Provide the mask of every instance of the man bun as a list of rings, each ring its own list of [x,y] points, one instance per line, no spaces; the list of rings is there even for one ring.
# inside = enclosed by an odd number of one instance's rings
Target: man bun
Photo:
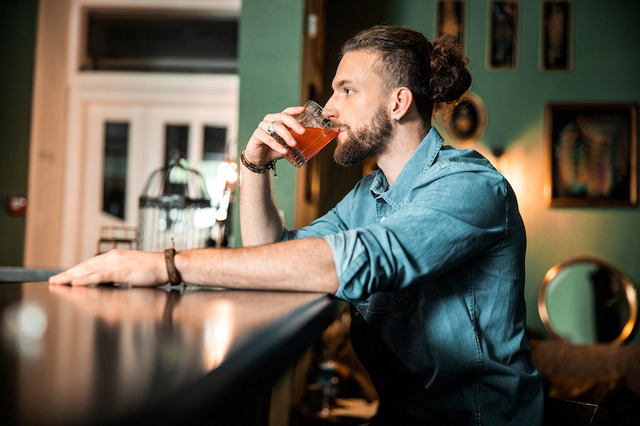
[[[469,89],[472,79],[467,67],[469,61],[467,57],[463,54],[461,45],[451,36],[442,36],[434,40],[430,58],[431,75],[430,80],[430,84],[433,102],[436,107],[440,104],[446,104],[455,102]]]

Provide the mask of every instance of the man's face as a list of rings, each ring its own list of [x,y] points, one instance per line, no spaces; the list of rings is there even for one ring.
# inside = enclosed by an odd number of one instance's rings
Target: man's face
[[[387,98],[383,92],[382,80],[374,70],[374,65],[378,58],[378,54],[364,51],[346,53],[339,65],[332,84],[334,93],[325,106],[325,110],[332,120],[335,127],[340,129],[334,154],[335,161],[342,165],[351,165],[360,163],[370,156],[383,152],[392,133],[392,125],[387,110]]]

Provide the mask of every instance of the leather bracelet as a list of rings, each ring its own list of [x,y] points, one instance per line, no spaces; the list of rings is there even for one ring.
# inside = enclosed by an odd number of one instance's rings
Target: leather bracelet
[[[178,285],[182,283],[182,280],[180,274],[175,266],[174,259],[175,255],[177,252],[174,248],[166,249],[164,253],[166,266],[170,285]]]
[[[264,173],[270,170],[274,170],[274,178],[276,175],[276,170],[275,166],[276,162],[275,160],[270,161],[270,162],[263,166],[257,165],[248,161],[244,155],[246,146],[241,153],[240,159],[242,164],[250,171],[256,173]]]

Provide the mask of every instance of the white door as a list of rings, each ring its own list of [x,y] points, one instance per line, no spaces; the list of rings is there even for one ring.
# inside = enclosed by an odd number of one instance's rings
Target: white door
[[[224,196],[225,179],[221,166],[236,156],[237,112],[235,108],[214,105],[206,106],[199,105],[136,103],[90,102],[87,108],[86,123],[83,199],[81,217],[78,223],[81,245],[80,260],[97,254],[101,227],[138,227],[139,199],[151,174],[166,165],[178,152],[188,160],[188,164],[203,174],[214,206],[218,205]]]
[[[141,194],[144,184],[144,176],[153,166],[148,156],[149,145],[146,141],[145,108],[140,105],[105,105],[99,104],[89,104],[87,111],[86,131],[84,141],[86,151],[84,165],[84,176],[82,212],[79,222],[81,241],[81,255],[83,259],[97,254],[100,226],[121,227],[135,227],[137,222],[137,194]]]

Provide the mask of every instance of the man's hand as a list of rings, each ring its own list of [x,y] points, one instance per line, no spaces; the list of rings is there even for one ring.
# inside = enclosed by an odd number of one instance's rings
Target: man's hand
[[[49,283],[53,285],[88,285],[112,283],[120,283],[135,286],[158,286],[169,282],[163,253],[151,253],[138,251],[118,250],[112,250],[108,252],[89,259],[68,270],[50,278]]]
[[[304,112],[305,108],[301,107],[291,107],[286,109],[281,113],[271,114],[267,114],[254,132],[247,144],[245,151],[245,158],[250,162],[257,165],[266,165],[269,161],[280,159],[287,153],[287,149],[284,147],[269,134],[269,126],[271,125],[274,132],[278,134],[289,146],[295,146],[296,142],[293,135],[291,134],[290,129],[299,134],[304,133],[305,129],[299,124],[294,115]]]

